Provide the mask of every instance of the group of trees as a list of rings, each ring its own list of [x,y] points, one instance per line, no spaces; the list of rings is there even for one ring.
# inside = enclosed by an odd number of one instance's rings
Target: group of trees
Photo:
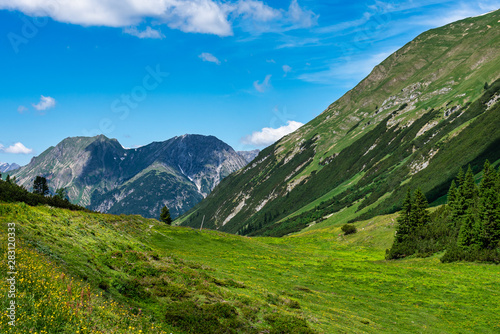
[[[485,261],[500,262],[500,171],[496,171],[487,160],[483,169],[481,182],[477,185],[474,178],[474,174],[470,166],[465,174],[461,168],[456,178],[451,184],[448,195],[448,203],[431,214],[427,211],[427,201],[423,193],[418,189],[412,197],[409,190],[404,202],[402,210],[398,219],[398,226],[393,246],[387,251],[386,258],[395,259],[415,254],[421,256],[429,255],[439,251],[447,250],[442,258],[442,262],[448,262],[461,260],[472,261]]]
[[[449,226],[453,233],[454,241],[444,258],[445,261],[464,260],[473,260],[500,261],[500,170],[498,173],[487,160],[484,166],[482,178],[478,187],[474,180],[474,175],[470,167],[464,176],[463,170],[458,174],[456,183],[452,182],[448,196],[448,206],[450,211],[449,220]]]
[[[89,211],[88,209],[71,203],[67,195],[65,188],[56,189],[56,194],[52,196],[50,194],[46,178],[39,176],[36,177],[33,184],[33,192],[30,192],[22,186],[16,184],[16,179],[13,177],[7,176],[5,182],[2,178],[0,173],[0,201],[7,202],[23,202],[31,206],[42,205],[48,205],[61,208],[73,210],[80,210]]]
[[[419,244],[425,236],[424,232],[430,222],[430,216],[427,210],[428,204],[426,197],[420,189],[417,189],[412,197],[411,190],[408,190],[407,194],[402,206],[402,209],[398,218],[398,225],[394,242],[392,248],[387,251],[386,258],[391,259],[401,258],[415,253],[419,249]]]
[[[4,181],[0,172],[0,201],[9,202],[23,202],[32,206],[41,205],[46,205],[73,210],[80,210],[91,211],[83,207],[70,203],[66,188],[60,188],[56,190],[54,195],[50,195],[50,192],[47,179],[42,176],[36,176],[33,183],[33,189],[31,193],[23,187],[16,184],[16,178],[9,175],[8,174],[5,181]],[[171,226],[172,220],[169,210],[166,205],[161,209],[160,220]]]

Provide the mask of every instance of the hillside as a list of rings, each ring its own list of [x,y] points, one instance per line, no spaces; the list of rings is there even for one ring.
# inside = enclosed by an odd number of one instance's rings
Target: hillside
[[[20,253],[17,264],[24,278],[41,282],[44,278],[51,285],[18,283],[19,294],[17,301],[30,317],[19,318],[16,326],[20,334],[31,330],[61,333],[80,331],[84,333],[137,333],[139,328],[145,333],[202,333],[334,333],[338,332],[361,333],[446,333],[471,332],[492,333],[500,331],[498,266],[473,263],[442,264],[437,257],[384,262],[385,249],[391,245],[395,229],[395,215],[382,216],[356,223],[359,232],[349,236],[342,236],[339,227],[329,227],[283,238],[248,238],[215,231],[166,226],[153,219],[69,211],[47,207],[0,203],[0,221],[5,232],[7,223],[15,223]],[[90,289],[92,313],[87,311],[87,298],[74,310],[75,301],[80,301],[80,289]],[[68,300],[74,308],[69,311],[65,306],[70,279],[75,295]],[[6,332],[6,317],[1,317],[0,332]],[[57,319],[51,318],[54,309],[59,310]],[[6,285],[2,283],[0,293],[5,294]],[[31,303],[30,300],[44,300],[44,303]],[[4,248],[6,238],[2,236],[1,243]]]
[[[188,135],[173,138],[163,142],[157,142],[135,149],[124,149],[117,140],[100,135],[95,137],[77,137],[67,138],[57,145],[48,149],[12,175],[17,177],[17,183],[30,189],[36,176],[40,175],[46,177],[52,191],[65,187],[72,202],[97,211],[118,214],[139,214],[145,217],[158,217],[162,205],[167,205],[173,217],[183,213],[200,201],[227,175],[245,166],[247,162],[228,145],[212,136]]]
[[[178,219],[177,224],[198,227],[205,216],[205,227],[238,234],[280,236],[309,227],[313,229],[337,222],[333,217],[340,217],[345,221],[369,218],[379,214],[396,212],[408,188],[421,188],[430,201],[437,201],[446,194],[452,179],[459,169],[471,164],[475,173],[479,172],[485,160],[489,159],[496,166],[500,157],[500,10],[485,15],[466,19],[423,33],[375,67],[368,77],[330,106],[319,116],[301,128],[262,151],[252,164],[226,178],[207,198],[186,214]]]

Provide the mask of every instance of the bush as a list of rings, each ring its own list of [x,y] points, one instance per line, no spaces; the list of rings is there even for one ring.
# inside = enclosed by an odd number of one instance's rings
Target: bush
[[[357,230],[355,226],[351,224],[344,224],[341,229],[344,233],[346,235],[353,234],[357,232]]]
[[[266,315],[265,318],[266,321],[272,325],[270,334],[283,334],[287,333],[302,334],[313,334],[314,332],[311,328],[310,330],[308,323],[303,319],[295,316],[287,315],[276,313],[277,314]]]

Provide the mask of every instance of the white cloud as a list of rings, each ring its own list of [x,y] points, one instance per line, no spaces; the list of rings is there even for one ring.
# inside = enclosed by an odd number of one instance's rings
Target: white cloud
[[[284,76],[286,77],[287,75],[292,69],[289,65],[283,65],[282,68],[284,72]]]
[[[42,111],[55,107],[56,103],[55,99],[51,97],[48,96],[46,97],[42,95],[39,103],[37,104],[32,104],[33,107],[39,111]]]
[[[305,10],[300,7],[297,0],[292,0],[292,1],[289,7],[288,14],[288,19],[294,26],[294,28],[308,28],[313,26],[317,24],[317,20],[319,16],[313,12],[309,10]]]
[[[145,30],[141,31],[139,31],[136,27],[126,28],[124,30],[125,33],[135,36],[142,39],[146,38],[155,39],[161,39],[165,37],[159,30],[152,29],[152,28],[148,26]]]
[[[229,36],[233,34],[231,26],[227,19],[229,7],[218,4],[211,0],[186,0],[182,1],[176,0],[165,0],[162,2],[170,2],[171,4],[165,14],[163,14],[164,20],[170,28],[178,29],[184,32],[213,34],[220,36]],[[150,1],[158,2],[158,0],[148,0]],[[135,0],[138,1],[145,1],[143,0]]]
[[[26,107],[22,105],[18,107],[17,110],[20,114],[22,114],[28,111],[28,107],[27,109]]]
[[[233,21],[237,21],[250,32],[261,30],[278,32],[293,29],[309,27],[316,24],[318,16],[311,11],[301,8],[296,0],[291,0],[288,10],[271,8],[264,1],[254,0],[233,0],[229,1],[219,0],[77,0],[0,0],[0,9],[17,10],[29,16],[42,17],[50,17],[56,21],[87,26],[102,26],[122,28],[135,27],[144,22],[152,22],[166,25],[172,29],[177,29],[184,32],[212,34],[220,36],[229,36],[233,34],[232,25]],[[141,38],[160,38],[161,33],[149,28],[142,32],[133,30],[128,33]],[[269,28],[255,22],[271,24]]]
[[[245,137],[241,140],[243,144],[247,145],[262,146],[267,146],[272,144],[286,135],[293,132],[305,124],[294,121],[287,121],[287,125],[282,126],[276,129],[267,127],[262,129],[261,131],[253,132],[252,134]]]
[[[255,89],[259,92],[263,93],[270,85],[270,83],[271,75],[267,75],[261,85],[258,80],[253,83]]]
[[[227,36],[232,34],[232,30],[227,18],[228,8],[212,0],[126,0],[81,0],[77,1],[71,0],[0,0],[0,9],[17,10],[31,16],[49,16],[56,21],[87,26],[97,26],[120,27],[135,26],[149,18],[165,23],[171,28],[177,29],[187,32],[192,32],[214,34],[221,36]]]
[[[258,21],[269,21],[278,18],[282,16],[281,12],[268,6],[261,1],[247,0],[240,0],[234,8],[234,10],[237,14],[242,15],[247,18],[251,18]]]
[[[30,154],[34,151],[33,150],[25,147],[22,143],[18,142],[6,148],[1,144],[0,145],[0,152],[14,154]]]
[[[218,65],[220,65],[220,63],[219,59],[215,57],[215,56],[210,53],[205,53],[205,52],[199,55],[199,56],[203,61],[215,63]]]

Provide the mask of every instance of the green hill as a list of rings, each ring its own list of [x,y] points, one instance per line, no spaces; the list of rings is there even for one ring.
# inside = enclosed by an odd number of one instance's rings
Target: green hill
[[[452,179],[459,169],[471,164],[474,172],[478,173],[486,159],[496,163],[500,158],[500,28],[500,10],[485,15],[466,19],[423,33],[375,67],[370,75],[311,122],[262,151],[252,164],[226,178],[208,197],[179,219],[178,224],[199,227],[204,216],[206,227],[244,235],[280,236],[299,231],[313,224],[316,229],[326,225],[322,221],[334,215],[346,220],[357,220],[397,211],[407,189],[420,187],[431,202],[440,200],[446,193]]]
[[[396,261],[384,261],[385,249],[391,245],[395,229],[395,215],[382,216],[356,223],[358,234],[342,236],[339,226],[326,227],[283,238],[249,238],[216,231],[167,226],[155,220],[132,216],[119,216],[62,210],[44,206],[32,207],[22,204],[0,204],[1,240],[5,251],[7,223],[16,223],[18,250],[18,319],[15,331],[7,328],[6,317],[2,317],[0,328],[1,333],[25,333],[31,331],[51,333],[138,333],[139,329],[146,333],[158,333],[162,330],[169,333],[402,333],[457,333],[470,332],[493,333],[500,331],[498,266],[472,263],[442,264],[437,257]],[[1,270],[1,294],[6,295],[6,270]],[[7,298],[2,298],[1,307],[6,310]],[[7,254],[3,251],[3,264]],[[92,310],[88,312],[88,299]],[[91,297],[87,296],[90,287]]]

